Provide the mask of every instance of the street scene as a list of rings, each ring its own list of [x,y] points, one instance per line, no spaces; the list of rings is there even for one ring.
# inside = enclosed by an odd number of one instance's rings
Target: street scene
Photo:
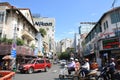
[[[52,68],[47,71],[49,72],[38,71],[34,73],[30,74],[26,74],[24,73],[22,74],[18,71],[14,77],[13,76],[13,80],[21,80],[19,79],[24,80],[59,80],[59,78],[60,66],[58,63],[57,65],[53,65]]]
[[[79,0],[74,1],[64,0],[57,0],[59,1],[53,0],[54,1],[48,0],[47,1],[41,0],[37,0],[33,1],[27,0],[26,1],[20,0],[14,1],[16,0],[0,0],[0,80],[120,80],[120,1],[116,0],[105,1],[103,0],[98,1],[94,0],[93,1]]]

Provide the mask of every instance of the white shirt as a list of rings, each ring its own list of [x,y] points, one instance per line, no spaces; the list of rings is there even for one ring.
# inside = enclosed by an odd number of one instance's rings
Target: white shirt
[[[115,66],[115,64],[116,63],[112,62],[109,64]]]
[[[87,62],[81,67],[86,69],[89,70],[90,70],[90,66],[89,62]]]
[[[67,66],[70,67],[76,67],[75,62],[73,61]]]

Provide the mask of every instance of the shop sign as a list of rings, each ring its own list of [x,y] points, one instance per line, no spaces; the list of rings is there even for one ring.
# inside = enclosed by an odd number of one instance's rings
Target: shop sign
[[[35,25],[40,26],[52,26],[52,22],[35,22]]]
[[[119,46],[119,38],[112,38],[114,39],[109,39],[103,40],[103,49],[118,48]]]
[[[102,38],[102,36],[114,34],[114,32],[109,32],[107,33],[101,33],[100,35]]]
[[[11,56],[14,58],[16,58],[16,50],[11,50]]]

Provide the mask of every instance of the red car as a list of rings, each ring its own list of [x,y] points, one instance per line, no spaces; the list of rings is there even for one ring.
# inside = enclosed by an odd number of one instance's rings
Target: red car
[[[44,58],[45,59],[34,59],[31,61],[30,61],[26,64],[21,65],[20,64],[19,69],[21,73],[25,72],[30,73],[28,74],[35,72],[33,71],[44,70],[46,73],[50,67],[51,69],[51,63],[48,59]]]

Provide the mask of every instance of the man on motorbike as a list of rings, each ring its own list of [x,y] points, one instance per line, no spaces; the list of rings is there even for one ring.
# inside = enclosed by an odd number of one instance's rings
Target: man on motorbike
[[[90,65],[90,69],[93,70],[98,70],[98,66],[99,66],[95,59],[93,59],[92,63]]]
[[[115,79],[112,77],[114,77],[115,67],[115,61],[114,63],[115,59],[113,57],[112,59],[111,57],[110,62],[108,66],[108,75],[110,79],[111,77],[111,80]],[[109,75],[110,73],[110,77]]]
[[[76,74],[79,73],[80,67],[81,67],[80,63],[78,59],[75,59],[75,66],[76,64],[75,68],[75,72]]]
[[[75,63],[74,58],[70,58],[71,61],[70,64],[68,64],[67,68],[68,66],[68,74],[70,75],[72,71],[75,71],[76,64]]]
[[[87,57],[85,60],[85,64],[81,66],[81,71],[80,74],[81,72],[81,77],[84,77],[89,73],[90,69],[89,59]]]

